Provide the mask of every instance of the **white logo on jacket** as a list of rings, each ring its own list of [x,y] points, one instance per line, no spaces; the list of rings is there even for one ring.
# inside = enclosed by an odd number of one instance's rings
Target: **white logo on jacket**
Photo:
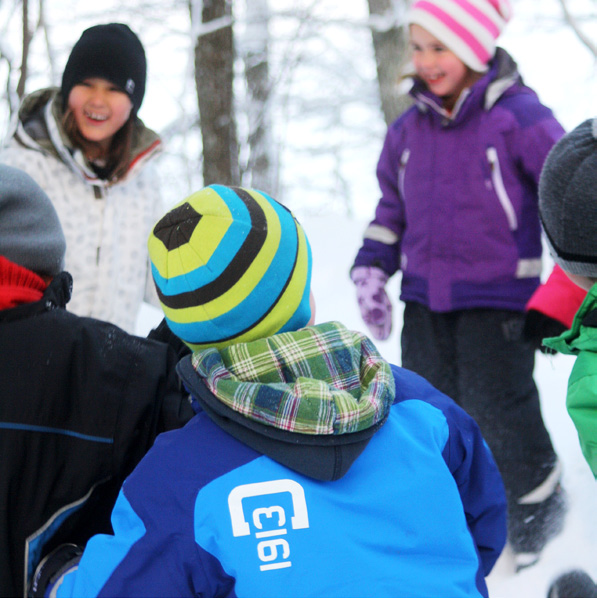
[[[234,537],[246,536],[251,534],[251,527],[246,518],[243,508],[243,499],[253,497],[273,495],[283,493],[290,493],[294,512],[290,520],[292,529],[304,529],[309,527],[309,522],[304,490],[300,484],[290,479],[284,479],[243,485],[234,488],[229,494],[228,503]],[[255,532],[255,538],[260,540],[257,545],[257,551],[259,559],[262,563],[259,570],[264,571],[291,567],[290,554],[290,546],[287,540],[281,537],[287,534],[286,524],[287,520],[286,512],[282,506],[276,505],[253,509],[251,518],[256,530],[262,530],[264,519],[270,520],[270,525],[276,523],[273,529],[266,531],[259,531]]]

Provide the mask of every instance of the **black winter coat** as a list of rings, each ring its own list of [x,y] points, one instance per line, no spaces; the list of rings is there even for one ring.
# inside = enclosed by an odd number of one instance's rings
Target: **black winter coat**
[[[57,545],[66,542],[84,544],[94,533],[111,533],[109,517],[122,482],[149,448],[160,432],[182,426],[194,414],[175,373],[176,357],[173,350],[166,344],[133,336],[113,325],[95,319],[79,317],[64,310],[70,295],[71,276],[64,272],[52,282],[40,301],[0,311],[0,596],[24,596],[28,579],[40,560]]]

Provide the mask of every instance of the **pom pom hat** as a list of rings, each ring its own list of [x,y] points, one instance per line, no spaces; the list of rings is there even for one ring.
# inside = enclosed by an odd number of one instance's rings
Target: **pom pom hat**
[[[172,208],[155,226],[149,238],[148,245],[155,285],[168,325],[174,334],[194,350],[210,347],[221,348],[234,343],[246,342],[301,328],[309,322],[311,314],[309,301],[312,257],[309,244],[304,231],[289,210],[264,193],[253,190],[212,185],[192,195]]]
[[[488,63],[495,54],[496,40],[511,16],[511,7],[508,0],[417,0],[411,7],[407,19],[407,23],[421,26],[440,41],[471,69],[478,72],[486,72]]]
[[[541,174],[539,185],[539,210],[541,221],[548,245],[555,262],[564,270],[571,273],[597,279],[597,119],[590,119],[585,121],[559,140],[547,156]]]

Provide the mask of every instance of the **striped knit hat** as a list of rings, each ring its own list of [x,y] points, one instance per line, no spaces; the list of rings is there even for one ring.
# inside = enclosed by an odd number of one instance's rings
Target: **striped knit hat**
[[[487,64],[495,55],[496,40],[512,14],[509,0],[416,0],[409,11],[407,23],[420,25],[440,41],[473,70],[479,72],[487,71]]]
[[[193,194],[170,210],[155,226],[149,238],[148,245],[155,285],[168,325],[174,334],[194,350],[210,347],[220,348],[231,344],[264,338],[280,332],[293,331],[305,326],[311,318],[310,304],[311,250],[304,231],[289,210],[264,193],[254,190],[212,185]]]

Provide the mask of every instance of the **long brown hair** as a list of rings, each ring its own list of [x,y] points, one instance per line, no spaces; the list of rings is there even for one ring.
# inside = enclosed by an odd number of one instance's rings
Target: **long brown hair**
[[[106,169],[109,174],[109,181],[116,182],[122,178],[128,170],[131,159],[131,152],[134,130],[135,116],[132,112],[125,124],[113,135],[106,160]],[[82,136],[77,126],[72,110],[67,107],[62,119],[62,124],[64,131],[75,147],[81,149],[94,144]]]

